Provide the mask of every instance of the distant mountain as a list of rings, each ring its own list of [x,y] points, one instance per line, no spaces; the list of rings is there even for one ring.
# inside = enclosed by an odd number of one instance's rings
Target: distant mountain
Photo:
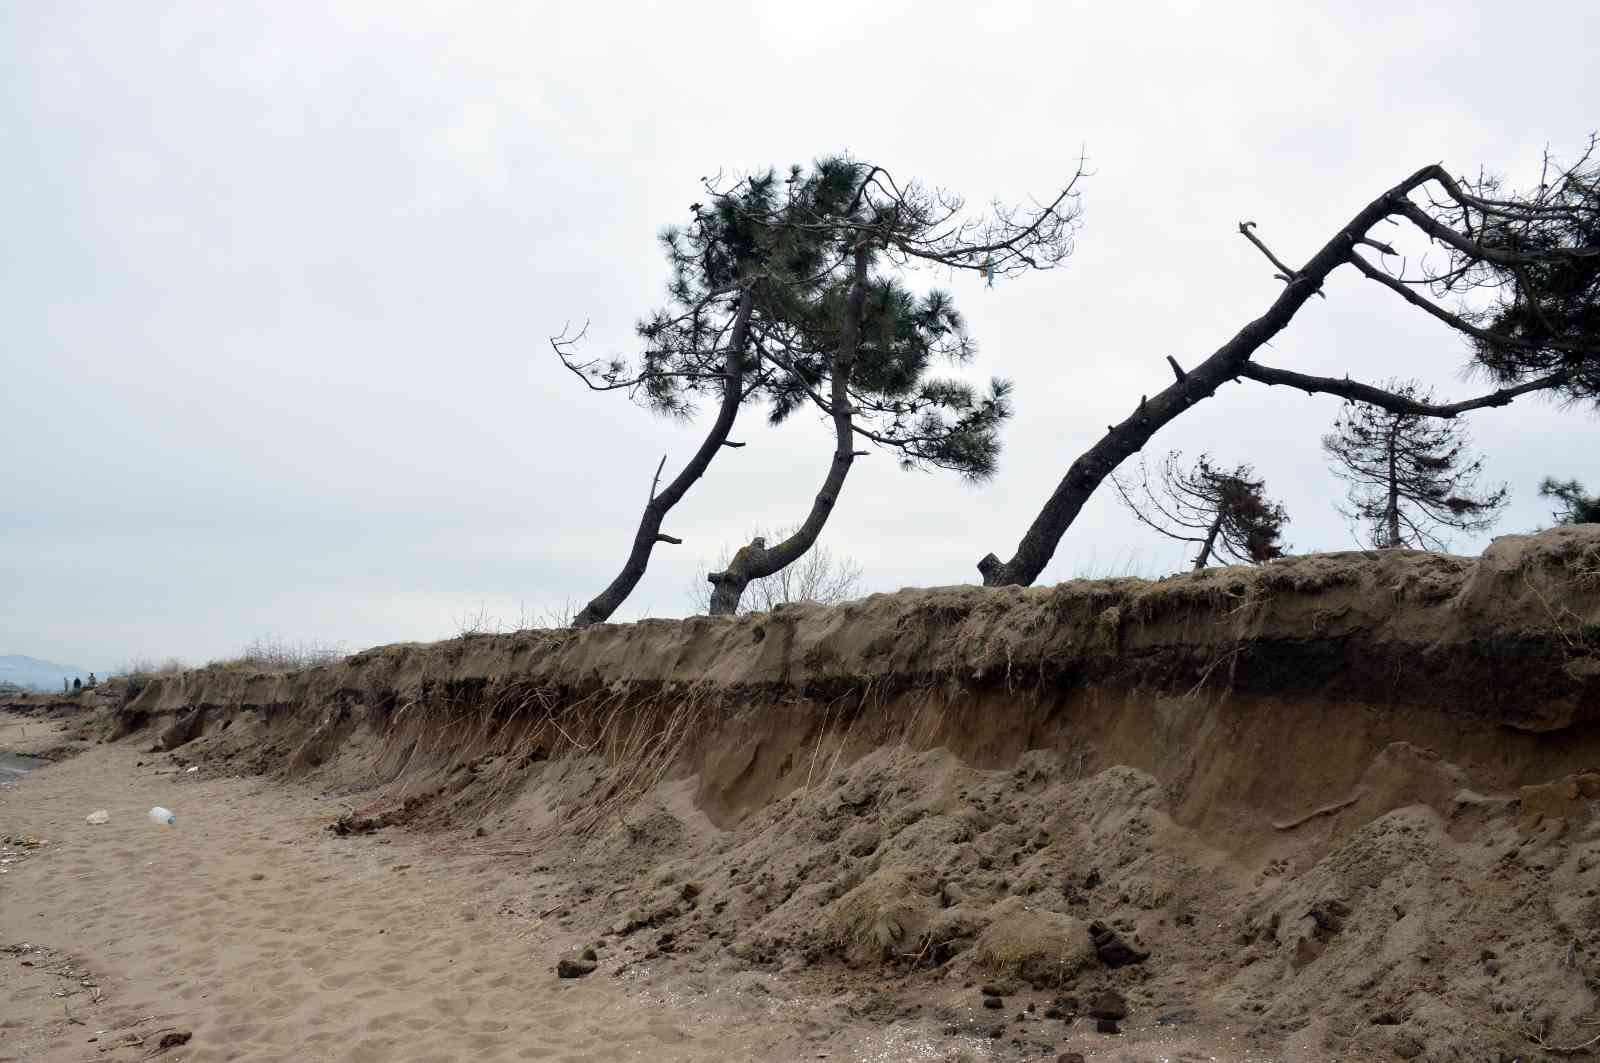
[[[9,682],[25,688],[47,691],[60,690],[64,678],[69,682],[75,678],[87,680],[88,672],[75,666],[63,665],[22,655],[0,656],[0,683]]]

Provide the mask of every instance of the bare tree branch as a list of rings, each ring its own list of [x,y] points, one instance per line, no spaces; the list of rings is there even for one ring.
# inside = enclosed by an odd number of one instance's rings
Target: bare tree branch
[[[1239,223],[1238,231],[1248,240],[1281,272],[1274,276],[1287,284],[1300,276],[1293,268],[1282,262],[1252,230],[1257,226],[1252,220]],[[1319,288],[1315,294],[1325,299],[1326,295]]]
[[[1565,382],[1566,374],[1559,373],[1512,387],[1500,389],[1471,399],[1445,404],[1425,403],[1400,394],[1344,378],[1318,377],[1265,366],[1252,361],[1241,367],[1239,376],[1270,385],[1285,385],[1312,394],[1331,394],[1353,401],[1363,402],[1395,413],[1446,419],[1477,409],[1506,406],[1519,396],[1535,392],[1554,390]]]

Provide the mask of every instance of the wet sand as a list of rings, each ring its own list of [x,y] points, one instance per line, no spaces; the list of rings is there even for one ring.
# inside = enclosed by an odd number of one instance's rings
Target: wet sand
[[[20,756],[0,749],[0,782],[14,781],[30,773],[42,763],[33,757]]]

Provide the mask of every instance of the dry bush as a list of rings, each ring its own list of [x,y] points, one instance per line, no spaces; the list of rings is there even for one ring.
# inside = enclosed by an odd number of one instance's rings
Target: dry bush
[[[134,657],[106,677],[119,676],[134,678],[151,678],[178,674],[186,670],[189,666],[179,658],[171,657],[159,662],[149,657]]]
[[[266,635],[253,640],[244,647],[238,657],[228,661],[215,663],[277,669],[290,669],[335,663],[348,655],[342,643],[328,643],[317,640],[292,642],[273,635]]]
[[[536,611],[530,610],[525,603],[520,603],[518,616],[514,623],[488,611],[487,606],[481,605],[474,611],[451,617],[458,638],[482,635],[503,634],[534,630],[560,630],[572,628],[579,608],[570,598],[563,603]]]
[[[847,556],[837,555],[818,543],[792,564],[771,575],[751,580],[741,599],[737,615],[773,611],[778,605],[801,601],[834,604],[860,597],[863,570],[860,564]],[[733,550],[725,547],[710,568],[703,565],[697,568],[690,586],[690,600],[696,616],[709,613],[712,591],[707,572],[725,570],[732,560]],[[796,527],[790,526],[771,533],[758,529],[751,533],[750,541],[758,537],[770,542],[782,541],[796,533]]]

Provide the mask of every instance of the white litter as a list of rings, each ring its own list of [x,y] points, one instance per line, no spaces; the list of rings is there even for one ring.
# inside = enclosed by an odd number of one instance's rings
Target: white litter
[[[102,809],[93,812],[86,816],[86,823],[93,825],[101,825],[106,824],[109,820],[109,814],[107,810]]]
[[[194,773],[198,771],[198,766],[190,766],[186,771],[186,773]]]
[[[168,826],[175,826],[175,815],[169,810],[160,806],[156,806],[149,811],[148,816],[155,823]]]

